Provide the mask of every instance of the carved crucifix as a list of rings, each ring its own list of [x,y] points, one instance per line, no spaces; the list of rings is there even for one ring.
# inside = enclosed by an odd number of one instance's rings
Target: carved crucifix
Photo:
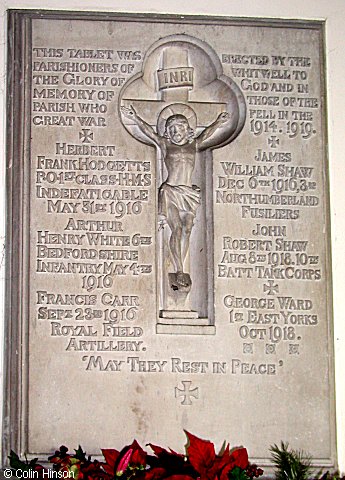
[[[175,270],[171,284],[173,289],[191,288],[192,282],[189,272],[185,272],[184,263],[190,247],[190,237],[197,209],[201,203],[200,188],[192,183],[192,177],[195,165],[197,151],[198,153],[211,146],[207,141],[221,126],[229,121],[230,114],[226,112],[221,113],[213,123],[196,136],[194,130],[190,127],[187,117],[181,114],[173,114],[166,120],[164,135],[160,135],[137,114],[132,106],[128,108],[122,105],[121,111],[124,116],[134,121],[142,132],[153,141],[159,150],[167,171],[167,177],[159,188],[158,205],[159,214],[162,218],[162,226],[166,222],[169,226],[171,232],[169,245],[172,259]]]
[[[136,75],[126,83],[121,93],[120,113],[124,126],[135,138],[156,148],[160,175],[158,183],[158,209],[160,228],[166,226],[165,233],[159,235],[160,253],[158,288],[160,292],[160,318],[157,332],[168,333],[214,333],[212,313],[213,251],[210,236],[212,228],[208,223],[212,212],[212,165],[207,165],[212,158],[207,152],[225,145],[234,139],[242,129],[245,117],[245,104],[241,92],[231,79],[223,75],[218,57],[208,45],[192,37],[181,35],[175,35],[161,40],[152,46],[146,55],[141,75]]]

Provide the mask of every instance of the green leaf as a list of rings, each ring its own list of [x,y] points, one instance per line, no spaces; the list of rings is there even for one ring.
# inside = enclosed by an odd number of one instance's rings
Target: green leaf
[[[228,473],[229,480],[249,480],[249,478],[246,473],[243,469],[237,466],[236,466]]]
[[[303,451],[290,449],[288,443],[281,442],[281,446],[273,445],[270,449],[272,456],[272,460],[276,467],[275,474],[276,480],[308,480],[311,474],[311,461],[310,456],[305,454]]]
[[[81,461],[86,461],[86,459],[85,452],[83,451],[81,446],[79,445],[77,450],[75,450],[75,458],[76,458]]]
[[[22,461],[16,453],[12,450],[11,450],[10,454],[8,457],[10,461],[10,467],[17,470],[28,471],[34,469],[31,465],[26,462]]]

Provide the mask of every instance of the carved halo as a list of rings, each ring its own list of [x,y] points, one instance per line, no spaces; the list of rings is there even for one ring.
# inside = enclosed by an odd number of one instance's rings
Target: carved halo
[[[179,114],[185,116],[191,128],[195,131],[197,124],[197,118],[196,114],[193,109],[189,106],[185,104],[180,103],[176,103],[168,106],[163,109],[160,113],[158,117],[157,124],[157,130],[159,135],[163,136],[165,132],[165,127],[167,119],[173,115]]]

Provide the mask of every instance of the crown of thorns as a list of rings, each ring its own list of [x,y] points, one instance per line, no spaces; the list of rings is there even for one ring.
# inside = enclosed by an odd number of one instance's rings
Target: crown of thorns
[[[172,123],[176,121],[181,122],[187,123],[189,127],[189,123],[188,120],[184,115],[180,114],[175,114],[168,117],[168,119],[166,121],[166,128],[170,126]]]

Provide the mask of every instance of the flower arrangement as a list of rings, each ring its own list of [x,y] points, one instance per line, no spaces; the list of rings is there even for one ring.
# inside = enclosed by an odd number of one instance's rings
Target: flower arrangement
[[[201,439],[186,431],[188,441],[185,455],[148,443],[154,455],[148,453],[134,440],[132,444],[124,447],[121,451],[113,449],[101,449],[105,461],[92,460],[80,447],[72,455],[64,445],[47,459],[53,464],[53,471],[56,475],[49,478],[72,478],[76,480],[190,480],[250,480],[263,474],[263,470],[249,463],[247,450],[242,447],[230,449],[229,444],[223,446],[220,452],[216,454],[214,444],[210,441]],[[37,459],[23,461],[11,450],[10,465],[15,476],[15,470],[31,470],[38,473],[32,478],[47,478],[46,469],[37,463]]]

